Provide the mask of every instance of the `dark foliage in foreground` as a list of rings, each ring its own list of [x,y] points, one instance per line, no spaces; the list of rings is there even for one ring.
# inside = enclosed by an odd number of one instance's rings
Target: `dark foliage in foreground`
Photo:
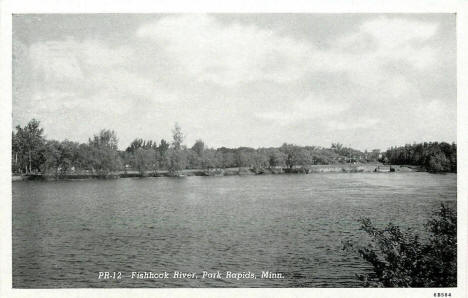
[[[358,254],[373,267],[373,273],[357,276],[363,281],[365,286],[372,287],[457,287],[457,268],[456,235],[457,231],[455,211],[442,204],[441,207],[427,223],[427,228],[430,235],[428,240],[422,242],[418,235],[414,234],[409,230],[403,231],[397,226],[391,223],[382,229],[376,228],[369,218],[360,219],[361,230],[365,231],[370,240],[365,246],[350,241],[344,242],[344,249]]]

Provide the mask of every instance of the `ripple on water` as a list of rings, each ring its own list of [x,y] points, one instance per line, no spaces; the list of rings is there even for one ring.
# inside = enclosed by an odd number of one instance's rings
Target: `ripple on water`
[[[98,287],[353,287],[360,286],[354,274],[368,272],[369,266],[357,257],[341,252],[341,240],[348,237],[360,238],[357,219],[362,216],[370,216],[378,225],[391,221],[423,233],[423,225],[441,201],[456,205],[456,175],[432,175],[425,173],[400,173],[393,175],[361,174],[289,175],[240,177],[235,176],[215,178],[189,177],[185,179],[121,179],[109,181],[46,182],[19,182],[13,184],[13,285],[17,288]],[[122,280],[110,282],[96,279],[98,271],[119,271],[126,272],[147,270],[156,272],[176,270],[190,272],[214,271],[253,272],[259,275],[262,271],[281,272],[286,276],[283,280],[256,279],[251,280],[217,279]]]

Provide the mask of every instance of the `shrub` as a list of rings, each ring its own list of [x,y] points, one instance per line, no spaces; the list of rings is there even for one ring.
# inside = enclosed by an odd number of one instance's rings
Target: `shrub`
[[[440,208],[426,225],[430,237],[425,241],[421,241],[419,236],[410,230],[403,231],[397,226],[391,223],[382,229],[375,227],[369,218],[360,219],[361,228],[369,237],[369,243],[364,246],[351,241],[344,242],[344,249],[358,254],[373,267],[373,273],[356,276],[364,282],[364,286],[383,287],[456,287],[457,282],[456,243],[456,212],[442,204]]]

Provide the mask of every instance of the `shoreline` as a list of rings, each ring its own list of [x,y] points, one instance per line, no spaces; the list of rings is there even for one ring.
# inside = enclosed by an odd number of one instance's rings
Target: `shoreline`
[[[207,169],[185,169],[175,174],[168,171],[147,171],[143,174],[137,171],[122,171],[106,174],[91,174],[87,173],[75,174],[66,174],[57,176],[49,174],[21,175],[12,176],[12,182],[19,181],[46,181],[69,180],[111,179],[128,178],[164,177],[175,178],[194,176],[204,176],[208,177],[225,176],[267,175],[307,174],[322,173],[377,173],[408,172],[427,172],[424,168],[416,166],[406,165],[361,164],[357,165],[349,165],[338,164],[334,165],[314,165],[306,167],[286,168],[267,168],[263,169],[243,168]]]

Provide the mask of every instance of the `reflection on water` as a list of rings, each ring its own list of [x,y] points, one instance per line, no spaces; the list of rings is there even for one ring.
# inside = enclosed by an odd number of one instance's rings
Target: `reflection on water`
[[[170,178],[122,179],[106,181],[13,182],[13,286],[21,288],[88,287],[359,287],[354,275],[370,269],[362,260],[341,252],[341,240],[347,237],[361,237],[356,218],[367,216],[382,224],[392,221],[404,227],[411,227],[422,232],[426,221],[443,201],[454,207],[456,203],[456,174],[434,175],[423,173],[393,173],[389,174],[356,173],[352,174],[331,174]],[[97,279],[99,271],[119,271],[129,275],[133,271],[171,272],[176,271],[200,273],[199,279],[140,280],[125,278],[119,280],[105,281]],[[253,272],[259,276],[262,271],[279,272],[284,274],[285,279],[201,279],[201,271]]]

